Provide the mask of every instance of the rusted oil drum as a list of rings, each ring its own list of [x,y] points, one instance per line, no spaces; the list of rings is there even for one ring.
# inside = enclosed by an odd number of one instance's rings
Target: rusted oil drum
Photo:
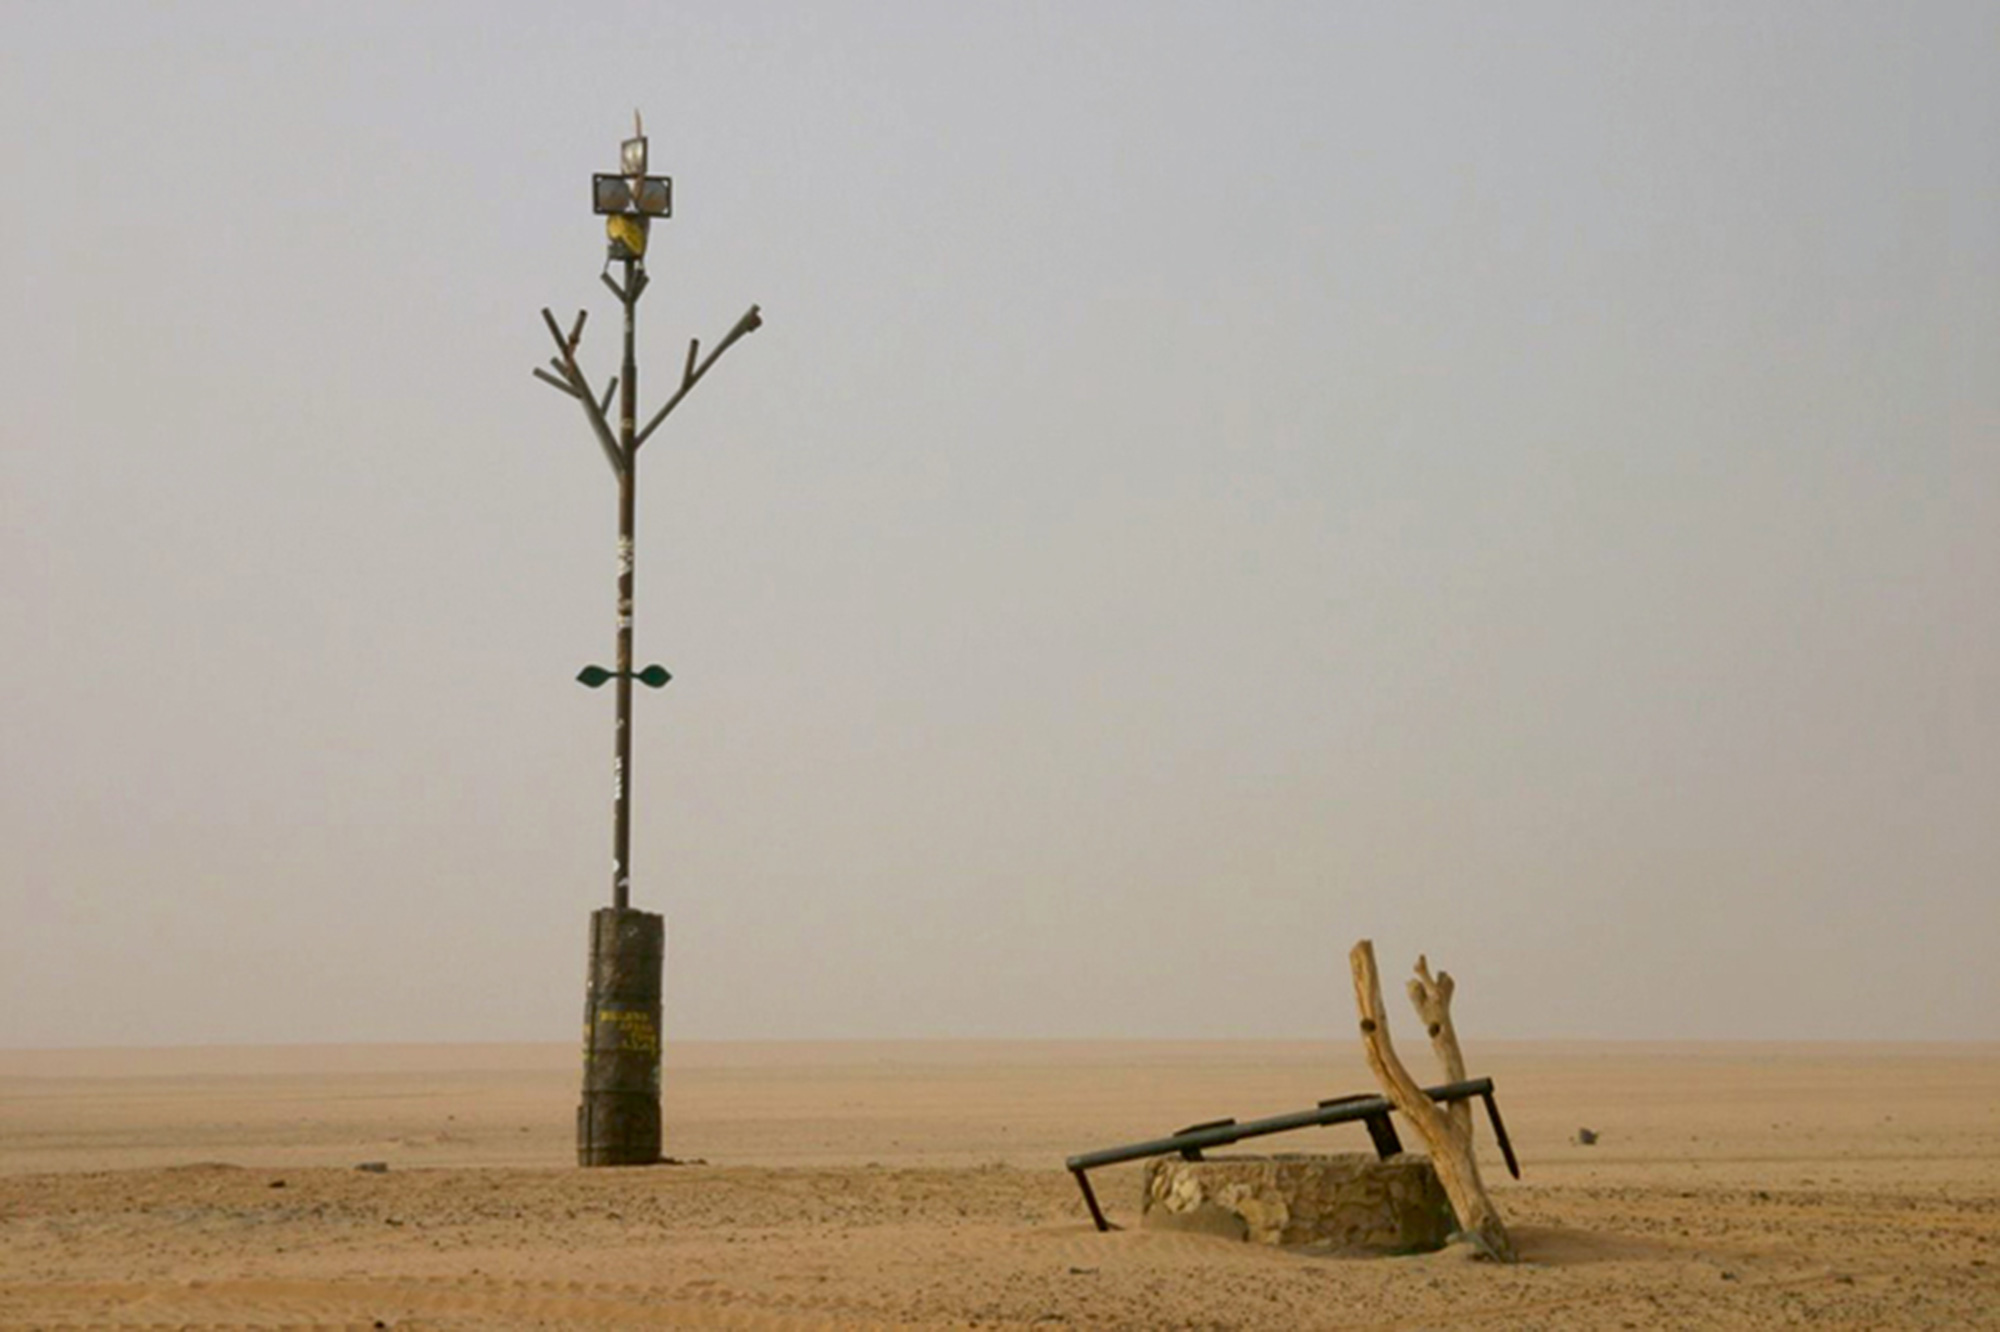
[[[593,913],[583,1043],[583,1091],[578,1113],[578,1161],[581,1166],[648,1165],[661,1159],[660,1073],[664,920],[659,914],[607,907]]]

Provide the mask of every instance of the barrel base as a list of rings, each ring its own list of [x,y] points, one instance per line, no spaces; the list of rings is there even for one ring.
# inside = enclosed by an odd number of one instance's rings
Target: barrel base
[[[660,1032],[664,937],[663,916],[629,909],[605,908],[592,914],[589,975],[584,1023],[582,1096],[577,1115],[577,1163],[586,1167],[655,1164],[663,1157],[660,1100]]]
[[[578,1165],[589,1167],[657,1164],[661,1159],[662,1127],[660,1101],[656,1095],[585,1092],[577,1112]]]

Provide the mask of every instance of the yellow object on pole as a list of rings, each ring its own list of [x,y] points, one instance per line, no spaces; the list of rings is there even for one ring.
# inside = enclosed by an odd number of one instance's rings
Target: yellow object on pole
[[[649,230],[649,218],[642,215],[616,213],[606,216],[607,235],[615,247],[622,247],[623,254],[614,249],[613,258],[642,258],[645,253]]]

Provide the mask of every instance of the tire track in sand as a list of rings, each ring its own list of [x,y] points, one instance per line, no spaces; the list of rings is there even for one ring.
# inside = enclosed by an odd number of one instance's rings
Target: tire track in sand
[[[477,1280],[460,1278],[344,1279],[269,1278],[152,1282],[0,1283],[0,1328],[122,1328],[332,1329],[520,1327],[524,1325],[741,1329],[745,1332],[809,1332],[902,1326],[853,1308],[801,1306],[792,1296],[773,1301],[723,1290],[695,1294],[667,1288],[582,1282]]]

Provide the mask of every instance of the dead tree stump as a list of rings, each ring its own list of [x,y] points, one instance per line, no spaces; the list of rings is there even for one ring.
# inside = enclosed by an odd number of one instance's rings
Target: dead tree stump
[[[1471,1142],[1469,1107],[1464,1107],[1463,1127],[1427,1096],[1402,1063],[1391,1040],[1371,941],[1360,940],[1350,952],[1350,961],[1364,1051],[1387,1097],[1425,1139],[1435,1168],[1465,1236],[1484,1257],[1504,1263],[1518,1261],[1515,1247],[1479,1176]],[[1432,980],[1426,963],[1420,962],[1417,980],[1410,983],[1411,996],[1432,1037],[1441,1061],[1447,1061],[1447,1077],[1463,1079],[1463,1061],[1448,1013],[1453,986],[1447,974]]]

